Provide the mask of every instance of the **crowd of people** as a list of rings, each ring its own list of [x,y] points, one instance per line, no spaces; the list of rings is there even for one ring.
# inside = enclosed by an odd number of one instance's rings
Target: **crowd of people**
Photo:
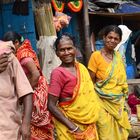
[[[74,38],[70,35],[66,33],[57,38],[54,44],[56,55],[60,58],[61,62],[60,66],[59,66],[52,71],[49,85],[47,82],[41,71],[37,57],[31,46],[30,40],[25,39],[17,33],[12,31],[5,33],[2,43],[6,44],[4,48],[0,44],[0,78],[1,82],[0,91],[0,102],[1,106],[0,115],[0,131],[1,129],[0,138],[6,140],[16,140],[16,139],[20,140],[19,133],[23,140],[55,140],[53,139],[62,140],[127,140],[131,127],[129,122],[127,109],[125,105],[125,100],[128,93],[128,88],[124,62],[123,61],[119,53],[113,50],[121,41],[122,35],[122,31],[118,26],[110,25],[105,28],[103,37],[104,45],[102,49],[91,54],[87,68],[76,60],[76,47]],[[17,121],[12,115],[23,105],[23,110],[21,118]],[[6,45],[7,41],[14,45]],[[13,124],[11,128],[7,123]],[[14,105],[10,100],[15,100]],[[15,59],[8,59],[12,56]],[[21,105],[19,107],[17,103]]]

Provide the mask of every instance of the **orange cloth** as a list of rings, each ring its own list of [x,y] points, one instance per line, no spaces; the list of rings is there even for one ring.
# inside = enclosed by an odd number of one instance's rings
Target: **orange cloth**
[[[91,62],[90,60],[88,64],[88,69],[94,72],[95,74],[96,72],[96,77],[99,79],[103,80],[107,78],[108,74],[106,73],[106,69],[109,65],[109,62],[108,64],[106,60],[105,62],[105,60],[101,54],[101,52],[99,51],[97,51],[93,53],[90,58]]]

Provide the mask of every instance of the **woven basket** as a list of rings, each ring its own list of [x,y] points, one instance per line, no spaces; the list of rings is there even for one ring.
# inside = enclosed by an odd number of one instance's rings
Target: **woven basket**
[[[129,134],[129,138],[139,138],[140,136],[140,122],[138,123],[131,124],[132,129]]]

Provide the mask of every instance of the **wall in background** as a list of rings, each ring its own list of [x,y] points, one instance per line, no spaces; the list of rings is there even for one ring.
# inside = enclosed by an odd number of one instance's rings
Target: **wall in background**
[[[33,49],[36,51],[36,38],[35,29],[34,18],[32,8],[32,4],[30,0],[29,5],[29,14],[27,15],[15,15],[12,13],[13,3],[7,4],[1,4],[0,19],[0,38],[2,38],[3,34],[8,31],[11,30],[15,31],[21,34],[24,38],[28,38],[31,41]]]

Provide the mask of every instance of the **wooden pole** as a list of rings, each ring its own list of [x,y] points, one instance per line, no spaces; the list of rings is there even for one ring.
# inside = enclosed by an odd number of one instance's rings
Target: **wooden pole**
[[[91,53],[92,52],[91,49],[90,34],[89,30],[90,32],[89,21],[88,8],[88,4],[87,0],[83,0],[83,9],[84,23],[84,32],[85,40],[83,41],[85,41],[84,45],[85,55],[85,65],[87,66]]]

